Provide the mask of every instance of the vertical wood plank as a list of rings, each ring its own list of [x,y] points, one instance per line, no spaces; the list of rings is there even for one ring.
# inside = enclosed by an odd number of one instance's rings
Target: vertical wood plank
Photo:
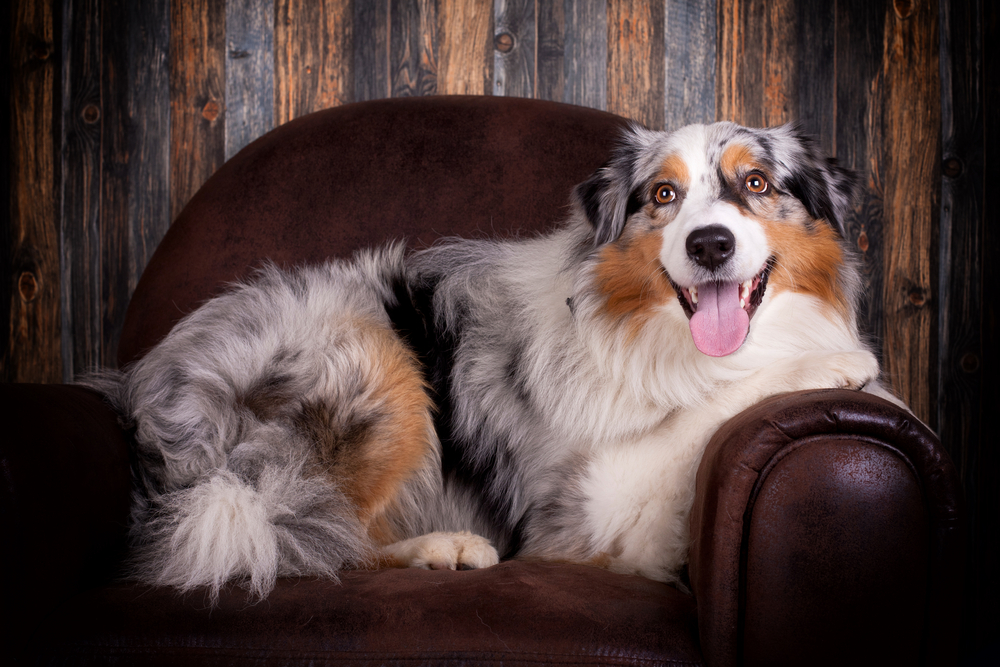
[[[353,101],[354,96],[352,71],[353,49],[353,0],[277,0],[274,42],[275,46],[274,80],[275,102],[275,124],[280,125],[299,116]]]
[[[391,78],[389,74],[389,25],[390,19],[389,4],[391,0],[367,0],[353,4],[353,26],[352,24],[354,100],[361,101],[391,97]]]
[[[103,140],[101,129],[102,106],[101,91],[102,69],[101,0],[70,0],[64,4],[63,29],[63,66],[61,178],[61,277],[64,380],[100,364],[103,345],[101,330],[101,241],[100,237]]]
[[[536,5],[536,39],[537,37],[535,96],[540,99],[556,101],[563,101],[565,86],[565,35],[566,27],[565,8],[563,0],[537,0]]]
[[[665,0],[665,128],[671,130],[693,123],[712,123],[716,118],[716,70],[717,0]]]
[[[391,85],[392,97],[431,95],[437,93],[437,30],[436,7],[433,0],[392,0],[390,6],[390,43],[389,54]]]
[[[799,44],[798,12],[793,0],[751,0],[747,2],[720,3],[718,19],[718,80],[716,104],[718,119],[732,120],[747,126],[757,127],[778,125],[798,118],[798,78]]]
[[[982,264],[980,253],[982,247],[984,140],[983,90],[981,80],[983,47],[980,31],[982,15],[980,4],[949,0],[941,0],[942,146],[943,169],[940,223],[939,299],[938,306],[940,329],[939,349],[938,432],[962,473],[968,470],[967,454],[980,440],[980,386],[982,379]]]
[[[225,0],[170,0],[170,102],[171,220],[175,218],[208,177],[221,166],[225,158]]]
[[[225,155],[227,160],[252,141],[271,129],[274,124],[274,0],[226,0],[226,37],[227,43],[226,76],[226,119],[225,128],[226,142]]]
[[[817,137],[822,147],[836,157],[836,116],[839,102],[836,92],[836,3],[801,2],[796,3],[798,14],[798,43],[796,65],[798,70],[797,79],[794,83],[798,105],[796,119],[807,133]]]
[[[58,54],[55,38],[55,21],[50,3],[15,0],[7,9],[10,25],[10,97],[4,103],[10,105],[10,183],[9,276],[9,307],[5,314],[5,321],[2,378],[7,381],[58,382],[62,380],[59,251],[55,204],[56,167],[54,138],[58,133],[55,117],[56,81]]]
[[[608,109],[609,65],[609,7],[603,0],[565,0],[564,16],[565,24],[564,42],[565,46],[565,80],[563,102],[604,110]]]
[[[845,236],[859,253],[862,275],[866,286],[859,314],[859,325],[878,344],[884,337],[883,304],[883,250],[884,183],[877,136],[880,131],[880,103],[876,101],[884,87],[882,72],[883,35],[886,18],[885,6],[865,0],[838,0],[836,7],[835,50],[836,71],[835,82],[836,89],[835,146],[839,162],[857,173],[861,181],[860,196],[852,214],[845,222]],[[882,347],[875,349],[881,359]]]
[[[635,4],[625,0],[611,0],[608,4],[608,73],[607,110],[637,120],[652,129],[663,129],[665,120],[664,69],[665,56],[664,7],[662,3]]]
[[[885,24],[884,63],[885,95],[882,108],[881,157],[885,167],[884,287],[885,311],[884,368],[893,385],[918,417],[934,426],[936,421],[937,323],[936,310],[937,228],[939,209],[940,147],[940,114],[938,9],[936,0],[898,0],[890,5]]]
[[[102,364],[111,365],[115,363],[118,340],[128,301],[145,265],[170,224],[169,77],[169,0],[105,0],[102,22],[103,65],[102,96],[104,100],[104,166],[101,239],[102,291]]]
[[[495,25],[494,36],[493,95],[502,96],[527,97],[532,98],[536,96],[536,31],[535,0],[494,0]]]
[[[493,0],[439,0],[437,8],[438,26],[438,94],[488,95],[492,89],[493,71]]]

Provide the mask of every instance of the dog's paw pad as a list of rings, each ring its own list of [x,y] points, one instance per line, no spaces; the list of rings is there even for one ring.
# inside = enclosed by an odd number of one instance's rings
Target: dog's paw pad
[[[410,567],[437,570],[470,570],[484,568],[497,564],[499,560],[497,552],[485,538],[468,532],[447,533],[435,532],[400,542],[384,547],[385,553],[396,560],[398,564]]]

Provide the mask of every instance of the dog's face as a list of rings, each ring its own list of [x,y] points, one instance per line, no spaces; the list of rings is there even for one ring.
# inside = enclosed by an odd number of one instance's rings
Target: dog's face
[[[789,126],[751,130],[729,123],[689,126],[672,133],[658,133],[639,128],[629,130],[609,163],[577,188],[577,195],[595,231],[597,287],[606,296],[606,313],[638,323],[674,297],[689,319],[690,331],[697,349],[711,356],[727,356],[740,348],[748,335],[751,320],[769,292],[794,291],[813,295],[845,313],[852,308],[839,276],[845,261],[838,234],[851,206],[854,180],[851,174],[820,154],[813,142]]]

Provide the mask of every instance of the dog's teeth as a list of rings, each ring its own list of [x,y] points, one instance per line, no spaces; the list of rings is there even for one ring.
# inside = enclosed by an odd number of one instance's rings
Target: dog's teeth
[[[741,302],[749,298],[751,286],[751,281],[747,281],[742,284],[741,297]]]
[[[690,298],[692,304],[698,304],[698,292],[696,287],[692,286],[689,290]]]

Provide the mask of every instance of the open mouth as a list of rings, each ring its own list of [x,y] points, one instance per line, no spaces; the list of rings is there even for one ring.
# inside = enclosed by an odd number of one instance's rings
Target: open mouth
[[[736,351],[744,342],[749,332],[749,322],[762,302],[773,263],[771,258],[752,279],[741,282],[731,281],[709,282],[682,288],[668,277],[689,320],[689,324],[696,347],[705,354],[716,357],[726,356]]]

